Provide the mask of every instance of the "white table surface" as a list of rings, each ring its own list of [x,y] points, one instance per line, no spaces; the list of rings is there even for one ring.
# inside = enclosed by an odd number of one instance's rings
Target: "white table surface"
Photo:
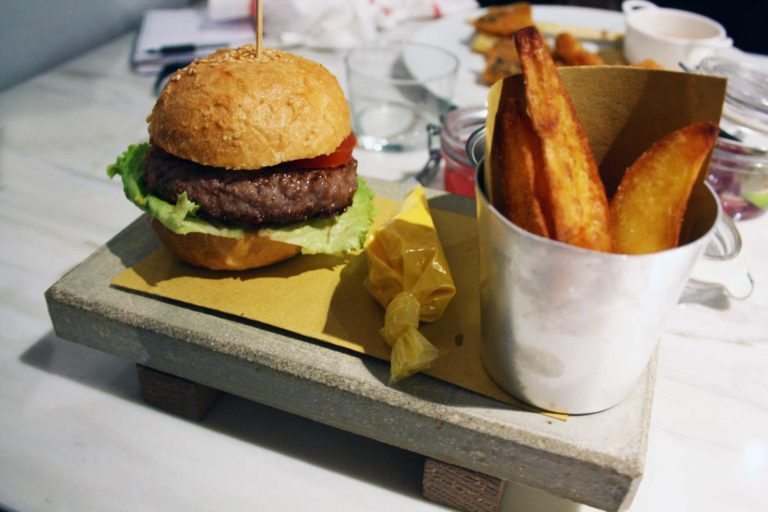
[[[126,36],[0,94],[0,507],[21,510],[325,510],[416,511],[442,509],[420,498],[421,457],[232,396],[225,396],[201,424],[180,419],[143,404],[132,364],[54,336],[42,293],[54,282],[139,215],[123,195],[119,182],[108,180],[103,169],[129,144],[146,139],[145,117],[153,105],[152,78],[132,74],[127,67],[131,36]],[[768,216],[739,224],[757,286],[751,298],[742,302],[678,305],[661,339],[660,359],[645,475],[630,511],[693,510],[756,510],[768,507],[768,285]],[[422,166],[426,152],[387,156],[356,151],[361,175],[398,179]],[[505,497],[504,510],[536,510],[546,498],[511,487]],[[299,51],[322,62],[343,81],[344,74],[339,54]],[[546,510],[575,510],[576,505],[548,502]]]

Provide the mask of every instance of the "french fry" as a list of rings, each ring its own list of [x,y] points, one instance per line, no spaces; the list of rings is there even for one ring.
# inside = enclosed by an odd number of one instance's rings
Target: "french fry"
[[[542,171],[541,144],[533,130],[525,113],[524,101],[521,94],[509,94],[499,108],[496,119],[499,126],[494,132],[491,157],[493,161],[493,168],[504,171],[496,173],[498,185],[494,187],[499,193],[494,206],[516,225],[532,233],[549,238],[550,231],[543,213],[539,196],[542,191]]]
[[[630,65],[636,67],[643,69],[650,69],[663,70],[665,69],[661,64],[656,61],[652,59],[646,59]]]
[[[601,65],[605,63],[600,56],[585,49],[579,40],[569,33],[565,32],[558,35],[555,41],[555,51],[553,57],[555,60],[559,59],[567,66],[596,65]]]
[[[570,98],[561,81],[554,63],[538,30],[534,26],[517,31],[515,39],[524,79],[527,111],[533,130],[540,141],[543,166],[541,189],[547,192],[539,196],[542,210],[552,228],[550,237],[565,243],[599,251],[608,252],[612,250],[612,236],[608,202],[600,176],[583,128],[576,115]]]
[[[683,218],[691,191],[702,166],[713,147],[719,130],[714,123],[706,122],[688,126],[671,133],[656,142],[637,159],[627,170],[611,203],[611,213],[615,223],[615,248],[617,252],[627,254],[644,254],[677,247]]]

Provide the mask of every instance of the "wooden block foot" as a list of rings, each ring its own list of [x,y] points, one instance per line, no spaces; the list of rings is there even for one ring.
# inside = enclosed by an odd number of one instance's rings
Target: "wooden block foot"
[[[143,399],[149,404],[171,413],[191,419],[198,420],[202,419],[213,406],[220,392],[213,388],[179,377],[141,365],[137,364],[136,368]]]
[[[497,478],[433,459],[427,458],[425,462],[423,478],[423,495],[426,499],[467,512],[498,512],[506,482]]]

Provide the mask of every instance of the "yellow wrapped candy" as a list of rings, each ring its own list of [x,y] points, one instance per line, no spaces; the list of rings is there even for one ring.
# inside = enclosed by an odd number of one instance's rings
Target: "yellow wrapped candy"
[[[386,224],[376,231],[366,249],[369,270],[365,284],[366,288],[386,310],[384,326],[381,332],[392,349],[390,379],[393,383],[427,367],[438,357],[438,351],[418,330],[419,321],[431,322],[440,318],[456,291],[453,279],[433,223],[423,188],[417,185],[407,196],[399,212]]]

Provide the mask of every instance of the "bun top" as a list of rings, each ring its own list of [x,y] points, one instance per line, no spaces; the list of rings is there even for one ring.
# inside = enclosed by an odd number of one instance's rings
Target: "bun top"
[[[332,153],[351,131],[349,107],[337,79],[320,64],[292,54],[272,49],[264,49],[259,58],[254,44],[234,49],[220,50],[191,64],[175,73],[161,94],[147,120],[151,142],[171,154],[200,164],[238,170],[258,169],[288,161]]]

